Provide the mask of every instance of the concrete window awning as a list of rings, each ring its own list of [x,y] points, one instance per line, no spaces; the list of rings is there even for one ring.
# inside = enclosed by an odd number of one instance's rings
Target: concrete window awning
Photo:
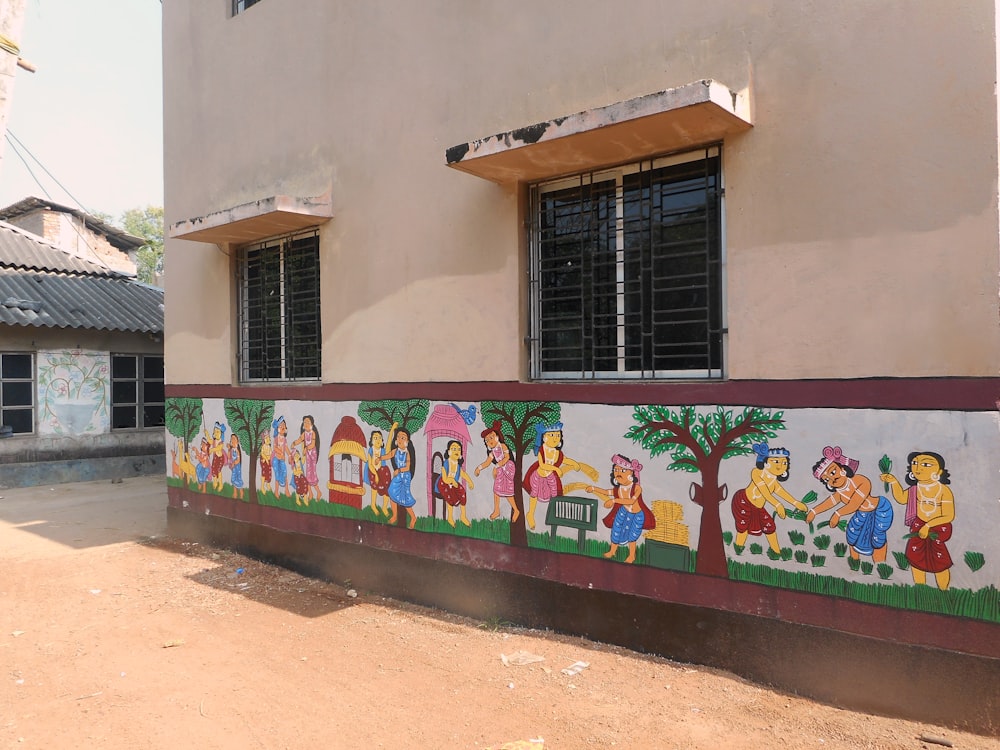
[[[174,223],[169,228],[169,238],[217,244],[243,244],[292,233],[321,225],[333,217],[331,197],[328,193],[322,196],[311,197],[273,196],[220,211]]]
[[[624,163],[723,140],[729,136],[751,129],[749,92],[735,92],[714,80],[702,80],[693,83],[483,138],[449,148],[446,153],[446,165],[497,183],[532,182]]]

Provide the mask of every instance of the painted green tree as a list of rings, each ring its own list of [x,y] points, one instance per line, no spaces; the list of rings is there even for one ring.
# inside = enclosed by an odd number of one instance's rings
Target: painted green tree
[[[756,407],[747,407],[739,411],[718,407],[712,412],[700,413],[692,406],[684,406],[677,409],[655,406],[636,406],[633,413],[634,424],[625,436],[649,451],[653,458],[667,453],[672,461],[666,468],[671,471],[701,472],[702,484],[691,482],[690,499],[701,508],[700,530],[697,550],[696,573],[728,578],[728,568],[721,525],[720,507],[729,494],[726,485],[719,486],[719,470],[722,460],[732,457],[750,455],[753,443],[776,437],[777,431],[785,429],[782,412],[772,412]]]
[[[245,454],[249,458],[248,487],[248,501],[253,504],[259,503],[257,492],[257,468],[263,433],[271,429],[275,405],[273,400],[232,399],[226,398],[224,402],[224,411],[231,430],[238,438]]]
[[[392,438],[390,433],[395,423],[410,434],[412,444],[414,433],[425,425],[429,412],[429,399],[410,399],[408,400],[394,400],[362,401],[358,408],[358,416],[369,425],[386,431],[386,449],[390,454],[396,448],[388,443]],[[406,513],[398,513],[397,525],[406,528]],[[416,466],[412,466],[414,479],[416,475]]]
[[[182,441],[182,446],[178,460],[188,453],[190,443],[198,435],[203,419],[203,402],[202,398],[171,397],[166,399],[165,408],[165,426],[169,433]],[[184,475],[185,486],[187,483],[187,474]]]
[[[561,416],[561,405],[556,402],[526,402],[482,401],[479,405],[483,420],[487,427],[499,422],[504,439],[512,455],[515,467],[515,491],[514,500],[518,512],[516,520],[512,521],[510,529],[510,545],[528,547],[523,488],[522,483],[524,459],[533,449],[536,436],[536,424],[552,424],[559,421]]]

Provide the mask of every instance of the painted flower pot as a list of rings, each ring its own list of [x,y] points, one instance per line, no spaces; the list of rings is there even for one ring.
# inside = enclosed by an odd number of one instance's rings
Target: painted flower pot
[[[97,408],[98,402],[91,400],[68,399],[51,403],[50,407],[60,423],[67,432],[73,434],[80,434],[85,432]]]

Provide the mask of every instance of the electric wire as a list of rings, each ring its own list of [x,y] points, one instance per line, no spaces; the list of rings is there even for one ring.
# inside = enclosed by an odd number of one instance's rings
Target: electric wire
[[[88,213],[93,213],[62,184],[45,166],[16,136],[8,127],[7,133],[8,141],[11,137],[41,168],[55,183],[68,196],[84,211]]]
[[[20,158],[31,177],[49,200],[54,200],[31,168],[21,151],[23,149],[62,190],[86,213],[90,213],[76,197],[72,195],[30,150],[8,129],[5,135],[7,141],[16,155]],[[103,258],[98,254],[77,226],[75,222],[71,220],[69,224],[91,256],[97,264],[112,271],[117,271]]]
[[[23,163],[30,176],[42,191],[46,197],[52,200],[51,196],[31,168],[25,157],[11,138],[9,132],[5,136],[8,143],[13,151]]]

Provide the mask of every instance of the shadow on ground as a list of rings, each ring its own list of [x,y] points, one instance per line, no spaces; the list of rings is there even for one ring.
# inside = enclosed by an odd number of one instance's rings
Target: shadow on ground
[[[31,534],[58,545],[74,549],[82,549],[132,541],[148,536],[165,534],[167,498],[165,479],[161,475],[130,478],[114,482],[104,481],[58,484],[0,490],[0,532],[4,541],[4,554],[28,554],[32,556],[44,556],[52,549],[48,545],[33,545],[29,539],[19,539],[19,531]]]
[[[307,618],[318,618],[351,607],[358,601],[349,582],[342,586],[329,582],[304,576],[289,570],[241,555],[231,551],[168,537],[149,537],[138,541],[142,545],[173,554],[201,559],[206,565],[200,572],[186,576],[189,580],[220,592],[235,593],[249,600]]]

